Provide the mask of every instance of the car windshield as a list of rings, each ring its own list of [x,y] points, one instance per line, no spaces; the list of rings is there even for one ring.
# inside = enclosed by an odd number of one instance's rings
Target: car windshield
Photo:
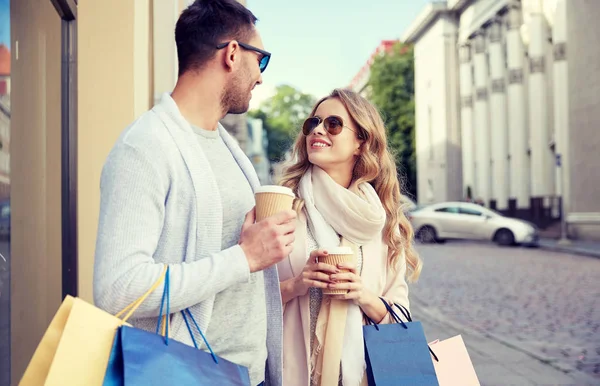
[[[493,209],[487,208],[485,208],[484,214],[488,214],[485,212],[492,212],[489,214],[494,214],[494,215],[503,217],[503,215],[499,212]]]

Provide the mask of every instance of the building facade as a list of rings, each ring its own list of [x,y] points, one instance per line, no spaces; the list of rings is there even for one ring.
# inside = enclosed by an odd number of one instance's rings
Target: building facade
[[[11,59],[10,50],[4,45],[0,44],[0,201],[8,199],[10,194],[10,91],[11,87],[10,78],[10,71]]]
[[[429,4],[403,35],[402,41],[415,45],[416,134],[418,186],[420,203],[473,199],[510,215],[531,220],[544,227],[559,219],[565,212],[571,236],[599,238],[600,203],[597,199],[600,185],[600,174],[591,169],[600,162],[600,153],[591,149],[600,142],[600,95],[598,88],[600,53],[595,37],[600,36],[600,27],[593,17],[600,17],[600,2],[583,0],[451,0]]]
[[[251,161],[258,175],[261,184],[271,184],[271,164],[267,155],[268,139],[266,131],[264,130],[263,121],[259,119],[247,118],[247,138],[248,138],[245,152]]]
[[[19,0],[10,2],[10,85],[10,99],[0,97],[0,183],[5,180],[3,164],[10,164],[10,190],[11,232],[9,241],[0,240],[0,385],[17,385],[37,345],[65,295],[70,293],[91,303],[95,243],[98,221],[100,194],[99,187],[100,175],[107,155],[121,133],[135,118],[150,108],[164,92],[171,91],[177,79],[177,62],[173,30],[180,12],[189,4],[190,0],[102,0]],[[237,140],[243,145],[248,134],[248,126],[243,115],[235,125],[241,128]],[[0,92],[4,87],[6,76],[0,72]],[[10,117],[11,129],[5,128],[7,113]]]

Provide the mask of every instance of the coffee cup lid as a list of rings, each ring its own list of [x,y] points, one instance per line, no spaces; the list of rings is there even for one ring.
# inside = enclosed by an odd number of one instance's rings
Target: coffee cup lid
[[[337,246],[339,247],[325,248],[329,255],[343,255],[354,254],[353,248],[349,247]]]
[[[258,187],[255,191],[255,194],[262,193],[275,193],[288,195],[292,197],[295,197],[295,195],[292,190],[292,189],[286,187],[275,185],[265,185],[267,186],[262,186]]]

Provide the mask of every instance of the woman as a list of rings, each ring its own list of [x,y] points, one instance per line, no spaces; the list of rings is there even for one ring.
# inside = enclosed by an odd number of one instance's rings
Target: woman
[[[298,198],[299,214],[293,253],[278,265],[284,309],[284,386],[333,385],[366,385],[364,351],[362,329],[364,314],[377,323],[392,323],[380,296],[390,303],[398,303],[408,308],[408,289],[405,276],[414,281],[419,275],[422,264],[412,247],[413,231],[400,206],[401,194],[394,160],[388,149],[384,124],[377,110],[364,98],[352,91],[337,89],[316,104],[294,146],[294,163],[285,170],[281,184],[294,190]],[[318,256],[327,256],[327,247],[351,246],[355,252],[356,263],[344,263],[336,267],[316,262]],[[349,290],[346,295],[322,296],[323,288]]]

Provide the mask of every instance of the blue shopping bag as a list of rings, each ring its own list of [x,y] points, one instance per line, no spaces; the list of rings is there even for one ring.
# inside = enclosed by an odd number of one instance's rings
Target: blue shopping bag
[[[148,386],[185,385],[211,386],[215,385],[232,386],[246,386],[250,385],[249,373],[247,368],[228,361],[215,355],[189,309],[181,311],[183,317],[195,347],[191,347],[169,338],[169,269],[167,269],[158,325],[155,333],[126,326],[119,327],[114,341],[103,386]],[[201,335],[210,353],[199,350],[192,331],[192,325]],[[161,326],[164,322],[164,336],[159,334]],[[167,308],[165,312],[163,318],[163,307]]]
[[[429,347],[421,323],[412,321],[409,311],[396,304],[396,306],[409,322],[403,322],[396,312],[385,300],[381,299],[384,303],[388,311],[396,322],[392,324],[376,324],[366,316],[369,323],[363,327],[368,385],[373,386],[396,386],[400,385],[423,386],[439,386]]]

